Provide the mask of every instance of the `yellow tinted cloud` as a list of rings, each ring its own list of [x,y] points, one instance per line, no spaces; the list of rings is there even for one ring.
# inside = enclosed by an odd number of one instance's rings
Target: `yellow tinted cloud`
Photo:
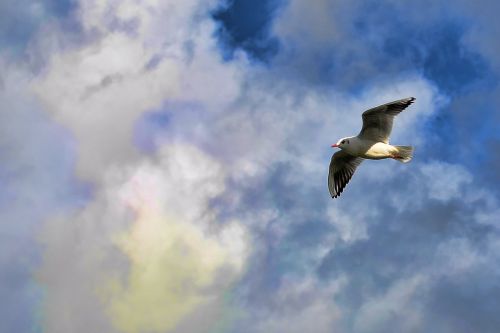
[[[141,332],[164,332],[174,328],[177,324],[198,307],[223,296],[230,285],[241,273],[245,257],[244,229],[235,222],[217,231],[208,232],[207,227],[210,221],[192,221],[185,217],[174,216],[165,213],[167,204],[161,200],[161,191],[166,182],[151,176],[154,172],[141,172],[132,182],[135,194],[126,198],[127,204],[136,212],[136,219],[130,228],[116,238],[117,247],[128,257],[130,264],[128,276],[125,282],[116,279],[111,282],[110,302],[108,310],[114,326],[120,331],[132,333]],[[214,218],[209,214],[208,220]]]

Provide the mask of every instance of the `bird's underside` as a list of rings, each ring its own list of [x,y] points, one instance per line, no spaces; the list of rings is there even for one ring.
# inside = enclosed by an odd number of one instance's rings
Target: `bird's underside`
[[[364,158],[373,159],[377,159],[392,158],[405,163],[411,160],[413,152],[413,147],[409,146],[393,146],[389,144],[389,139],[393,124],[393,118],[414,102],[416,98],[410,97],[389,103],[367,110],[362,114],[363,126],[357,137],[350,137],[333,146],[343,149],[333,154],[330,164],[328,180],[328,185],[330,193],[333,198],[339,197],[352,177],[356,169],[362,162]]]

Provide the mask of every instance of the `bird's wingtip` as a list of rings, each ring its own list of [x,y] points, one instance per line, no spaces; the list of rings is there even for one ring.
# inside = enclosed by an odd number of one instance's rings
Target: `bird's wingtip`
[[[406,105],[408,106],[414,103],[416,99],[415,97],[409,97],[402,99],[401,102]]]

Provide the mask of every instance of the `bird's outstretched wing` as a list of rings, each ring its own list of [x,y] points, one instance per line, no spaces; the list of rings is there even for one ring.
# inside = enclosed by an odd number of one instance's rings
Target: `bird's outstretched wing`
[[[363,160],[363,158],[353,156],[341,150],[333,154],[329,167],[328,186],[330,194],[334,199],[340,195],[347,184],[350,180],[356,169],[361,163]]]
[[[407,98],[395,101],[367,110],[362,114],[363,124],[362,131],[357,135],[362,139],[380,142],[388,143],[393,124],[393,118],[415,101],[414,97]]]

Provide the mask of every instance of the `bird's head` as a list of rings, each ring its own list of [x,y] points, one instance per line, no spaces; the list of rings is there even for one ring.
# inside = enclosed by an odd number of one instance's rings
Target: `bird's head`
[[[348,145],[350,144],[350,137],[346,137],[339,140],[338,141],[336,144],[332,144],[331,147],[343,149],[344,148]]]

